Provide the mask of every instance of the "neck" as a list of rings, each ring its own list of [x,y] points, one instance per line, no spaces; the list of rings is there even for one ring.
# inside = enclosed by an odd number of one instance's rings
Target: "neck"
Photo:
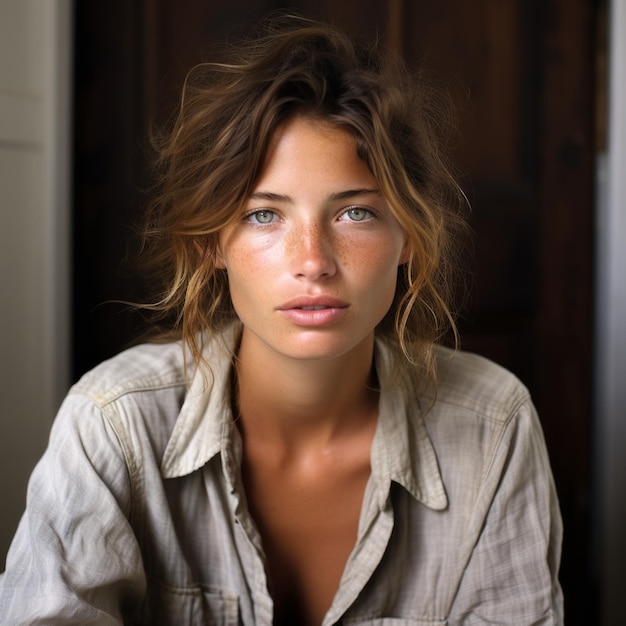
[[[293,359],[265,351],[253,341],[249,341],[244,330],[236,364],[237,387],[236,398],[240,416],[240,424],[244,437],[258,441],[262,439],[276,446],[289,447],[327,445],[333,440],[370,426],[377,414],[378,395],[374,388],[376,384],[373,369],[373,335],[345,355],[332,359],[306,361]]]

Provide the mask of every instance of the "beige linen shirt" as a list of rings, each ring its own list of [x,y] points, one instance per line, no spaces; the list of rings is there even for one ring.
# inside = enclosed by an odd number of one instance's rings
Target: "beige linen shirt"
[[[222,342],[215,339],[205,349],[212,374],[196,372],[189,387],[186,383],[181,344],[143,345],[129,350],[91,371],[70,391],[53,426],[48,449],[31,476],[26,510],[9,553],[5,573],[0,576],[0,625],[137,624],[185,626],[210,624],[270,626],[274,604],[268,590],[261,539],[247,508],[240,475],[241,443],[230,405],[233,332],[227,332]],[[562,530],[556,495],[540,425],[526,389],[509,372],[478,356],[438,349],[439,377],[436,401],[416,395],[414,381],[408,377],[400,387],[389,384],[393,354],[384,341],[377,340],[375,360],[381,388],[379,418],[371,453],[371,474],[364,498],[357,540],[323,625],[533,625],[562,624],[562,596],[557,578]]]

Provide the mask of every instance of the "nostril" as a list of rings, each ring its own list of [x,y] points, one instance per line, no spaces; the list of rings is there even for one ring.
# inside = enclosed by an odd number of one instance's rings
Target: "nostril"
[[[310,279],[316,279],[333,275],[336,271],[336,266],[335,257],[332,248],[327,242],[317,238],[313,241],[309,238],[304,237],[294,241],[295,247],[292,259],[294,275]]]

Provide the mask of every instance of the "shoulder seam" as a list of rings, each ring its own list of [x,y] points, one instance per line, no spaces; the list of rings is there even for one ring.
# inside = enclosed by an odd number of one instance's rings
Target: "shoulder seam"
[[[515,413],[519,411],[520,407],[532,400],[527,390],[508,405],[503,405],[499,408],[494,404],[486,404],[482,410],[465,402],[461,399],[447,397],[443,398],[435,397],[435,407],[437,404],[444,405],[453,406],[471,413],[483,419],[496,423],[507,423]],[[502,420],[494,417],[495,413],[502,415],[506,415],[506,419]]]
[[[186,385],[186,380],[180,377],[170,381],[156,382],[142,381],[135,383],[129,383],[123,386],[119,385],[120,389],[113,388],[109,391],[101,394],[89,386],[85,385],[81,385],[80,381],[70,389],[67,396],[76,395],[81,395],[87,398],[97,406],[103,408],[110,404],[115,402],[125,396],[145,392],[169,389]]]

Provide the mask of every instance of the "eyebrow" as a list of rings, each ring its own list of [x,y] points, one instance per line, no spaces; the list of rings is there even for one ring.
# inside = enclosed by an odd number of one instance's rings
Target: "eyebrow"
[[[343,200],[365,195],[375,195],[382,196],[381,192],[377,189],[361,188],[356,188],[330,194],[328,199],[332,201],[339,200]],[[277,194],[272,192],[258,191],[250,193],[250,199],[257,199],[281,202],[292,203],[293,199],[287,195]]]

